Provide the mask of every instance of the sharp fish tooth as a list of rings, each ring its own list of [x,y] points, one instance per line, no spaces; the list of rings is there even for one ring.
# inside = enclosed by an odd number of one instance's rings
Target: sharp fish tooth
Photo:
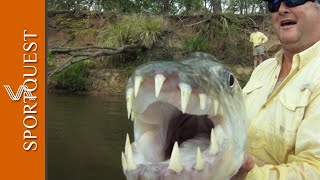
[[[166,78],[165,76],[161,74],[157,74],[155,77],[155,93],[156,97],[158,97],[163,84]]]
[[[132,108],[133,98],[133,88],[129,88],[126,93],[127,108],[128,118],[129,120],[131,112]]]
[[[125,154],[127,158],[127,162],[126,160],[127,166],[127,170],[132,170],[136,169],[136,162],[135,164],[134,159],[132,149],[129,138],[129,135],[127,134],[125,149]]]
[[[178,144],[179,143],[175,142],[172,152],[170,159],[169,165],[168,169],[170,169],[176,172],[180,173],[182,170],[182,166],[180,156]]]
[[[214,129],[216,140],[219,145],[223,144],[225,139],[225,134],[223,129],[221,125],[217,125]]]
[[[199,94],[200,108],[202,110],[204,110],[206,106],[206,102],[207,98],[206,94],[200,93],[202,94]]]
[[[213,103],[214,107],[214,114],[216,115],[218,111],[218,108],[219,104],[218,100],[214,99]]]
[[[135,90],[134,88],[135,96],[136,98],[137,95],[142,81],[142,77],[140,76],[136,76],[135,78],[134,85]]]
[[[217,140],[215,136],[214,130],[212,128],[211,133],[211,135],[210,142],[211,140],[209,153],[213,155],[215,155],[218,151],[218,147]]]
[[[190,85],[183,83],[179,83],[179,85],[181,93],[181,109],[184,114],[186,110],[188,104],[189,98],[191,94],[192,89],[191,89]]]
[[[126,135],[125,149],[125,155],[128,156],[128,154],[130,146],[130,140],[128,132]]]
[[[127,169],[127,162],[123,152],[121,154],[121,159],[123,170],[124,173]]]
[[[198,170],[199,170],[199,171],[204,169],[204,160],[203,160],[201,152],[199,146],[197,149],[197,157],[196,164],[194,168]]]
[[[128,154],[127,163],[127,168],[128,170],[132,170],[136,169],[136,163],[134,161],[133,152],[132,154],[131,144],[130,146],[130,150]]]
[[[132,111],[131,114],[131,120],[134,121],[136,117],[135,113]]]

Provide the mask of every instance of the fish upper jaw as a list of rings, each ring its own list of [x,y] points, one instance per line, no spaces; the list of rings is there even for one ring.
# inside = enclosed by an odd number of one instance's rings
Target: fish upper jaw
[[[184,113],[188,112],[190,114],[198,114],[196,115],[206,114],[215,115],[218,111],[218,110],[222,111],[217,99],[211,100],[205,92],[199,89],[194,89],[190,83],[186,82],[180,82],[176,79],[170,78],[166,78],[166,76],[162,74],[158,74],[151,78],[144,78],[141,76],[136,76],[133,81],[134,82],[132,87],[127,88],[126,94],[127,106],[128,118],[130,118],[132,111],[132,107],[135,106],[134,113],[143,113],[149,105],[157,101],[167,102],[175,106]],[[140,85],[143,83],[143,86]]]

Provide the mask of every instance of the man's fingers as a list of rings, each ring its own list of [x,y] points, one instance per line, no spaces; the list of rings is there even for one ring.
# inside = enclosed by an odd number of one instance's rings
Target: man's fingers
[[[254,167],[255,163],[255,158],[249,154],[245,154],[244,160],[242,165],[236,175],[235,175],[230,179],[233,180],[241,180],[245,179],[246,176],[249,171]]]
[[[255,161],[254,157],[249,154],[245,154],[244,162],[243,163],[240,169],[242,171],[247,172],[251,170],[254,166],[255,165]]]

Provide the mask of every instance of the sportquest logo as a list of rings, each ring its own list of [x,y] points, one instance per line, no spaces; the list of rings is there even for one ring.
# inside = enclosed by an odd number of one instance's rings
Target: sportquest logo
[[[37,127],[39,115],[38,114],[38,102],[37,91],[38,85],[37,81],[38,67],[38,56],[37,52],[38,46],[36,42],[37,38],[37,34],[33,34],[27,33],[27,30],[23,30],[23,38],[24,42],[22,47],[24,51],[22,55],[23,73],[23,83],[18,88],[16,92],[13,91],[10,85],[3,85],[10,99],[15,102],[19,101],[21,99],[23,100],[23,104],[21,108],[23,115],[22,123],[24,127],[23,134],[22,133],[23,140],[23,144],[22,146],[25,151],[33,151],[37,150],[38,146],[38,138],[35,128]]]
[[[30,100],[35,100],[35,99],[31,92],[33,92],[25,85],[20,85],[16,93],[17,94],[14,94],[12,88],[8,85],[3,85],[7,92],[11,100],[16,101],[20,100],[20,99],[22,95],[23,92],[25,97],[29,97]]]

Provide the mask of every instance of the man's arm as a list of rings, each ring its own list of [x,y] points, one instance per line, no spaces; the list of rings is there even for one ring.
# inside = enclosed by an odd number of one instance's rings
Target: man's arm
[[[263,44],[267,42],[268,41],[268,37],[266,36],[262,33],[261,32],[262,38],[262,42],[261,43]]]

